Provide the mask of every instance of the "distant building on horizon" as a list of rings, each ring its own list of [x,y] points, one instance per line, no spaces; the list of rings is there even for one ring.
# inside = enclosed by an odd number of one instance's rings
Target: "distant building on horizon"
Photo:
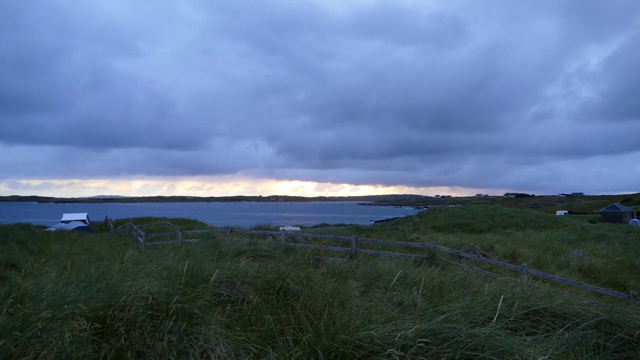
[[[518,193],[512,192],[508,192],[503,195],[503,197],[515,198],[516,197],[531,197],[535,196],[534,194]]]
[[[559,196],[568,197],[578,197],[585,196],[585,193],[583,192],[573,192],[571,193],[563,193],[559,194]]]

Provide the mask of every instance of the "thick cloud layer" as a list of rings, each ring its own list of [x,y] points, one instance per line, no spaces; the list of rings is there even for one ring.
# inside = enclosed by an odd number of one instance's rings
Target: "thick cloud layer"
[[[416,187],[444,186],[544,192],[584,191],[589,193],[639,191],[640,175],[640,3],[633,1],[369,1],[303,2],[291,0],[250,2],[146,1],[71,2],[25,0],[0,4],[0,182],[24,179],[79,179],[221,175],[356,184],[402,185]]]

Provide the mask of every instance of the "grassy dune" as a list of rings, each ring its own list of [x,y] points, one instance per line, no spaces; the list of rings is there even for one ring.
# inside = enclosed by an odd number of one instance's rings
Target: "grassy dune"
[[[640,291],[640,238],[640,229],[625,225],[604,223],[592,223],[594,217],[589,215],[560,217],[553,214],[525,209],[517,209],[494,206],[480,205],[430,209],[417,215],[367,227],[350,226],[319,228],[322,233],[349,235],[353,234],[362,237],[381,238],[402,241],[409,239],[426,242],[434,241],[438,244],[456,249],[475,249],[494,259],[514,264],[526,263],[531,268],[623,292]]]
[[[0,352],[2,359],[79,358],[309,359],[449,359],[640,359],[640,309],[616,302],[602,308],[535,287],[503,282],[458,270],[453,260],[433,253],[421,262],[359,256],[356,261],[312,266],[311,252],[288,248],[262,238],[245,244],[219,236],[206,236],[197,244],[151,248],[144,253],[125,235],[112,233],[84,234],[43,232],[41,227],[20,224],[0,226]],[[432,209],[412,217],[369,226],[320,226],[308,231],[407,241],[435,241],[442,246],[476,248],[492,258],[517,264],[525,262],[536,269],[626,292],[639,289],[640,251],[640,231],[627,226],[589,223],[587,217],[556,217],[548,213],[491,206]],[[207,227],[196,222],[174,221],[184,228]],[[580,249],[584,255],[576,259],[569,254]]]

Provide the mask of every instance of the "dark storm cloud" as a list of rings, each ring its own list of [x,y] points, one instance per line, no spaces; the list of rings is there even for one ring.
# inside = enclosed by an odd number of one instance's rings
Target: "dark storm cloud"
[[[0,88],[0,110],[3,120],[0,140],[10,144],[44,144],[86,147],[120,147],[124,146],[165,147],[184,146],[187,142],[176,137],[146,138],[149,129],[169,130],[174,127],[176,118],[172,119],[174,105],[169,97],[146,81],[132,74],[124,74],[114,66],[114,59],[139,55],[139,51],[122,29],[109,27],[109,19],[102,18],[95,12],[81,13],[66,2],[26,2],[2,5],[10,8],[3,12],[3,43],[5,47],[1,57],[0,76],[6,80]]]
[[[588,107],[595,112],[591,115],[603,120],[609,120],[629,122],[640,122],[640,102],[631,100],[634,95],[640,94],[640,60],[640,32],[636,31],[633,35],[622,41],[618,48],[602,63],[601,68],[595,75],[601,90],[595,97],[593,107]]]
[[[584,186],[586,191],[613,191],[596,172],[584,182],[573,181],[595,164],[613,170],[640,154],[640,108],[636,100],[640,82],[640,6],[634,1],[537,1],[533,2],[459,1],[420,3],[390,1],[326,2],[273,1],[253,2],[224,1],[208,4],[186,1],[84,3],[23,1],[0,4],[0,155],[16,154],[0,163],[14,177],[86,177],[238,174],[341,183],[466,187],[566,192],[566,187]],[[85,160],[88,166],[69,166],[69,159]],[[640,168],[629,169],[631,179],[640,179]],[[626,182],[617,191],[633,190]]]

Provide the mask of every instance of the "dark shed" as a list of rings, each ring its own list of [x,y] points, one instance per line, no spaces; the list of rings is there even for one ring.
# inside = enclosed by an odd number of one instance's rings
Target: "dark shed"
[[[626,206],[619,203],[614,203],[606,207],[601,210],[602,219],[607,222],[622,223],[626,224],[632,219],[636,218],[636,212],[632,209]]]

